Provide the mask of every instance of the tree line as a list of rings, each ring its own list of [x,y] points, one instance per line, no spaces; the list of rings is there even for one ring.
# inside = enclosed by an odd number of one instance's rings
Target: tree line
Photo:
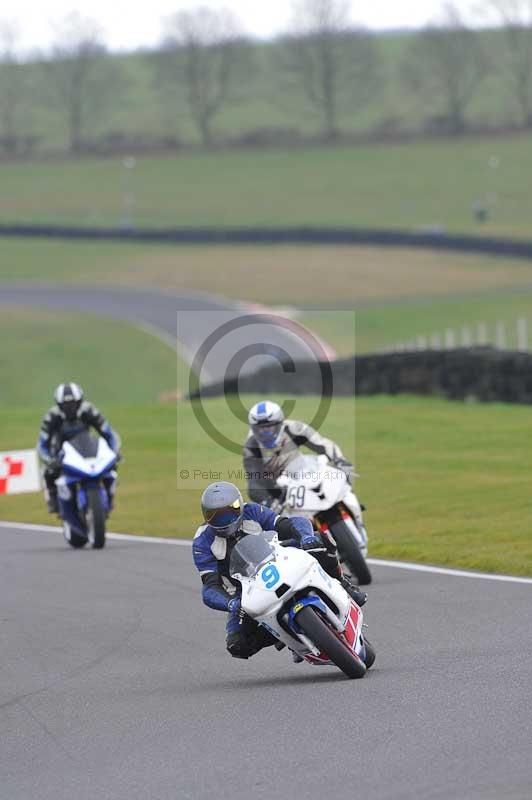
[[[259,44],[245,37],[237,19],[231,12],[203,7],[176,13],[166,20],[159,47],[141,54],[147,91],[156,92],[167,118],[185,112],[202,144],[208,148],[217,142],[217,122],[222,114],[237,113],[257,100],[252,94],[260,83],[263,101],[289,121],[295,105],[324,141],[334,141],[350,132],[341,124],[347,112],[355,120],[370,105],[377,106],[391,79],[383,61],[382,38],[351,22],[350,0],[294,0],[291,29],[269,44]],[[418,101],[433,130],[459,136],[467,130],[470,106],[491,77],[497,75],[505,97],[515,107],[515,123],[524,128],[532,128],[532,0],[484,0],[485,28],[473,28],[455,2],[445,2],[437,19],[422,29],[410,34],[395,67],[394,81]],[[124,58],[108,51],[98,23],[73,13],[56,26],[54,44],[46,56],[22,59],[18,46],[20,32],[13,23],[0,23],[0,148],[9,155],[31,150],[39,144],[38,131],[30,134],[28,120],[34,108],[45,105],[65,130],[70,151],[78,154],[89,147],[89,130],[121,106],[125,90],[131,92],[131,81],[141,80],[124,71]],[[258,59],[260,49],[268,56]]]

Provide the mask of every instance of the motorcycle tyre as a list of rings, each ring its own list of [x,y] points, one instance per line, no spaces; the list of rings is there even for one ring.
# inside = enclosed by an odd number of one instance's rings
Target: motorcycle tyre
[[[89,541],[93,549],[100,549],[104,548],[106,539],[106,518],[101,499],[100,490],[96,488],[94,489],[89,489],[87,493],[88,506],[86,514],[86,520],[88,536]]]
[[[306,635],[321,651],[325,652],[333,663],[350,679],[362,678],[366,672],[366,666],[348,647],[328,626],[315,609],[311,606],[305,606],[296,616],[296,621]]]
[[[330,531],[336,542],[340,556],[340,560],[345,562],[351,573],[359,585],[369,585],[372,581],[372,576],[364,556],[344,521],[340,519],[330,526]]]

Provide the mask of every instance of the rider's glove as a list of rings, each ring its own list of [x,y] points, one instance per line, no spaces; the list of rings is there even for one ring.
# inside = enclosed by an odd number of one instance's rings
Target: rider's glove
[[[228,603],[228,612],[233,613],[237,614],[240,609],[240,597],[233,597]]]
[[[55,471],[59,471],[61,467],[62,463],[62,461],[62,460],[59,455],[59,454],[49,459],[47,466],[50,470]]]
[[[354,471],[353,464],[345,459],[338,459],[333,462],[335,467],[341,470],[345,473],[347,482],[351,484],[353,479]]]
[[[319,537],[313,533],[311,535],[310,533],[302,536],[300,541],[301,545],[301,549],[306,550],[318,548],[322,547],[322,543]]]

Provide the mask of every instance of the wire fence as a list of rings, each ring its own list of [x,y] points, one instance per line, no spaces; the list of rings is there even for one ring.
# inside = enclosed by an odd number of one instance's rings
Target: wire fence
[[[436,331],[429,334],[420,335],[408,340],[395,342],[379,350],[382,353],[422,351],[427,350],[453,350],[457,348],[466,348],[491,346],[499,350],[509,350],[521,352],[530,352],[532,348],[532,327],[526,317],[520,317],[511,322],[501,320],[491,323],[481,321],[474,324],[464,325],[458,328],[448,328],[442,331]]]

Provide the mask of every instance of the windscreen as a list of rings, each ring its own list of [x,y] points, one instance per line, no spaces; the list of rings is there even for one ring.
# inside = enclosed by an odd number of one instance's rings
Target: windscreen
[[[239,574],[245,577],[249,577],[253,576],[261,565],[275,556],[275,551],[272,545],[262,535],[248,535],[241,539],[234,548],[230,560],[230,565],[229,570],[231,575]]]
[[[88,431],[84,431],[69,439],[69,442],[75,449],[81,455],[86,458],[96,457],[98,449],[99,440],[91,435]]]

